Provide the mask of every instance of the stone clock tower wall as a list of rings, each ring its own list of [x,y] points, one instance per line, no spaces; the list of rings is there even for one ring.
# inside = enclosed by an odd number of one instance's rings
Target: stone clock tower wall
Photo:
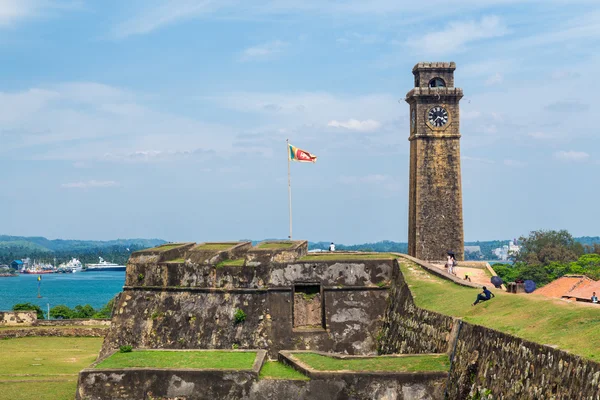
[[[462,260],[464,256],[464,246],[460,154],[459,102],[463,95],[462,89],[454,88],[454,77],[455,63],[418,63],[413,69],[416,87],[407,93],[406,100],[410,107],[410,137],[409,222],[408,251],[410,255],[425,260],[443,260],[448,250],[454,251],[457,259]]]

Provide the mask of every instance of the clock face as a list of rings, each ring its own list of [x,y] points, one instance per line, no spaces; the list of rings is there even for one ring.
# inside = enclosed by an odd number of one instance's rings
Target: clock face
[[[449,116],[447,110],[440,106],[434,106],[429,110],[428,115],[428,120],[431,125],[435,127],[443,127],[448,121]]]

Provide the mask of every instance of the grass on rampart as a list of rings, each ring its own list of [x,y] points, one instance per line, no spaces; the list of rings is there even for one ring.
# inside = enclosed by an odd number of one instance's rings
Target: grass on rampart
[[[275,361],[265,361],[262,367],[260,372],[259,379],[263,379],[304,380],[309,380],[309,378],[291,367],[279,362]]]
[[[185,243],[175,243],[173,244],[168,244],[159,246],[152,248],[146,250],[150,251],[155,251],[162,252],[167,251],[181,246]]]
[[[226,250],[231,248],[240,243],[203,243],[205,244],[201,244],[194,247],[193,250],[215,250],[219,251]]]
[[[333,252],[329,253],[321,253],[309,254],[305,256],[300,258],[299,261],[355,261],[377,259],[388,259],[395,258],[395,256],[391,254],[387,253],[340,253]]]
[[[237,267],[244,266],[245,262],[245,258],[238,258],[240,259],[230,260],[226,260],[219,262],[215,267],[219,268],[227,266],[233,266]]]
[[[99,363],[96,367],[100,369],[111,368],[171,368],[175,369],[179,368],[194,369],[229,369],[236,370],[252,368],[256,356],[255,352],[202,351],[145,351],[141,350],[127,353],[116,353]]]
[[[268,242],[264,243],[261,243],[256,246],[257,249],[284,249],[292,247],[297,243],[294,242]]]
[[[15,400],[62,400],[74,398],[79,371],[89,366],[96,358],[102,343],[103,338],[49,337],[29,337],[14,339],[0,340],[0,398]]]
[[[447,355],[414,355],[398,357],[390,357],[382,356],[370,358],[354,358],[342,359],[330,357],[312,353],[294,353],[293,356],[314,369],[322,371],[339,371],[343,370],[354,371],[382,371],[405,372],[434,371],[449,371],[449,359]]]
[[[399,259],[401,270],[410,288],[417,306],[429,310],[452,316],[462,317],[467,322],[485,326],[538,343],[555,346],[561,349],[600,362],[600,307],[595,307],[584,304],[573,304],[557,299],[551,299],[533,294],[512,294],[489,287],[496,297],[475,306],[471,305],[481,290],[460,286],[431,274],[414,264]]]

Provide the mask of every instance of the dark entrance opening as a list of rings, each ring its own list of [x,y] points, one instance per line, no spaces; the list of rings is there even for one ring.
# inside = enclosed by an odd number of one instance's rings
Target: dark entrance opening
[[[308,329],[325,329],[324,304],[324,298],[322,288],[320,284],[308,283],[301,283],[294,285],[293,298],[294,296],[293,307],[293,328]]]

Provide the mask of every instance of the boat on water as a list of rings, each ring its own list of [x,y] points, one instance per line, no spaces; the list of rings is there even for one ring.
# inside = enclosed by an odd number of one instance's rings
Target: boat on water
[[[25,267],[19,272],[22,274],[35,274],[39,275],[44,274],[49,274],[54,273],[56,272],[56,268],[51,264],[45,263],[40,263],[34,262],[34,264],[30,266]]]
[[[76,258],[72,258],[71,260],[65,263],[60,264],[58,268],[57,272],[68,273],[73,273],[80,272],[83,270],[83,266],[81,262],[77,259]]]
[[[127,266],[120,265],[113,263],[105,261],[102,257],[99,257],[99,263],[93,264],[87,264],[84,271],[125,271]]]

